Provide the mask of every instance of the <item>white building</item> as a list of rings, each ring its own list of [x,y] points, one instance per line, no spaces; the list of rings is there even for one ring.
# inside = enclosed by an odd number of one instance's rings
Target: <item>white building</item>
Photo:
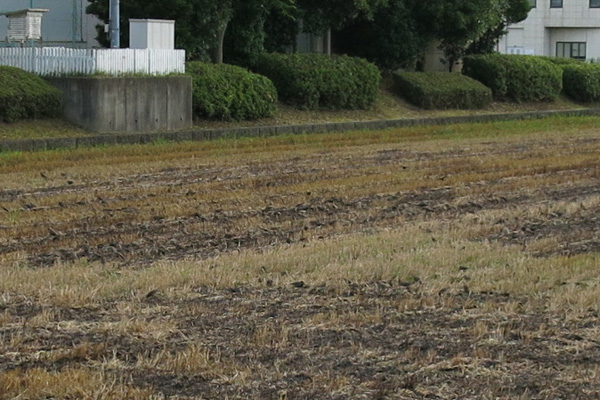
[[[515,54],[526,54],[573,58],[584,60],[596,59],[600,58],[600,0],[530,0],[533,6],[526,20],[508,27],[508,33],[500,41],[497,49],[500,53]]]
[[[87,0],[1,0],[0,5],[0,12],[6,12],[31,8],[48,9],[49,11],[43,15],[41,45],[46,46],[59,46],[84,48],[99,47],[95,39],[97,35],[95,25],[102,23],[93,16],[86,14],[85,10],[89,3]],[[7,46],[8,17],[0,16],[0,46]],[[37,47],[41,43],[36,43]]]

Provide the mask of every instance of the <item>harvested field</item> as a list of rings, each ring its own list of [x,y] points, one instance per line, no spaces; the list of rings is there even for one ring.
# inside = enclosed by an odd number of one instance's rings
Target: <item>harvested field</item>
[[[21,154],[0,154],[0,400],[9,399],[550,399],[595,399],[600,397],[599,286],[600,212],[600,118],[554,118],[544,120],[220,141],[208,143],[161,144]]]

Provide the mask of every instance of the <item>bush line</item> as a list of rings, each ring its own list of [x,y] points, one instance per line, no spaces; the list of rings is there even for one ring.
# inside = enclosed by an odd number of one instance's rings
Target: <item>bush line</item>
[[[422,109],[477,109],[484,108],[492,102],[492,91],[480,82],[460,74],[443,72],[408,72],[398,71],[393,74],[395,92]]]
[[[335,110],[350,109],[369,109],[378,97],[381,75],[377,67],[363,59],[341,55],[307,54],[262,54],[257,61],[256,71],[270,78],[277,88],[280,97],[282,101],[297,108],[310,110],[325,109]]]
[[[40,77],[15,67],[5,66],[0,66],[0,119],[4,122],[13,122],[24,119],[32,118],[59,117],[62,113],[62,93]]]
[[[229,121],[252,120],[272,116],[276,109],[278,97],[276,88],[270,80],[264,76],[252,73],[245,69],[237,66],[225,64],[213,64],[198,62],[191,62],[186,64],[186,73],[192,77],[193,109],[194,117]]]
[[[560,95],[563,83],[562,78],[563,72],[560,66],[548,61],[544,58],[524,55],[489,54],[485,55],[468,56],[463,59],[463,73],[468,76],[481,82],[492,90],[494,97],[498,100],[508,100],[516,102],[539,101],[553,101]]]

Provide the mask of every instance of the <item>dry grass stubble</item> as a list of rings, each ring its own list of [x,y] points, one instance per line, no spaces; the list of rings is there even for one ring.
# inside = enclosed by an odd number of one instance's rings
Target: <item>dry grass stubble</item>
[[[231,143],[189,144],[19,155],[4,160],[0,241],[0,399],[66,399],[231,398],[300,399],[379,398],[503,399],[598,398],[599,390],[597,212],[600,206],[597,175],[599,144],[592,119],[558,119],[549,123],[530,120],[513,129],[507,124],[399,131],[240,141]],[[93,261],[84,246],[100,251],[105,261]],[[83,157],[90,161],[84,170],[76,165]],[[476,128],[487,133],[477,139]],[[58,247],[60,257],[49,258]]]

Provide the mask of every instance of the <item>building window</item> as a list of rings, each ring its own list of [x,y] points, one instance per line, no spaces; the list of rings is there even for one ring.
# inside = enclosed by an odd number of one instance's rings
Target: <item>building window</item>
[[[556,57],[571,58],[579,60],[586,60],[586,42],[557,42],[556,49]]]
[[[550,7],[553,8],[562,8],[563,6],[563,1],[561,0],[551,0],[550,3]]]
[[[600,0],[590,0],[590,8],[600,8]]]
[[[538,1],[534,0],[529,0],[529,1],[531,8],[536,8],[536,2]],[[592,1],[594,0],[589,0]]]

